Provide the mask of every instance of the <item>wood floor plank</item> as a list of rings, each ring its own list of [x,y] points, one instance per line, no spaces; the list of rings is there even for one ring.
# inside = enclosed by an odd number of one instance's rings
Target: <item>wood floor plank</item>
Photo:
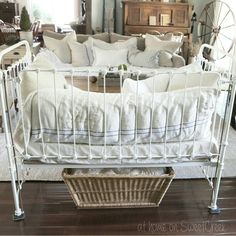
[[[207,208],[210,201],[211,190],[205,180],[175,180],[166,194],[159,208],[123,209],[94,209],[88,210],[76,208],[66,187],[63,182],[28,182],[24,184],[22,195],[26,217],[25,221],[17,222],[12,222],[12,214],[14,210],[11,186],[9,182],[0,182],[0,235],[64,235],[95,234],[99,235],[110,234],[146,235],[150,234],[163,235],[236,235],[236,178],[222,180],[218,204],[222,210],[219,215],[212,215],[208,213]]]

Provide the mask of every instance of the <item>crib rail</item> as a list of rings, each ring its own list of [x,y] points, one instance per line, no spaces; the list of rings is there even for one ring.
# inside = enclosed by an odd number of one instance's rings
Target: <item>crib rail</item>
[[[219,78],[214,89],[215,101],[212,101],[211,117],[209,130],[207,151],[201,152],[199,148],[199,131],[203,137],[203,130],[198,131],[198,126],[202,126],[202,118],[198,118],[202,100],[202,95],[207,89],[205,78],[208,72],[202,72],[193,73],[185,71],[166,72],[152,71],[149,81],[149,101],[147,110],[138,111],[145,108],[140,103],[140,99],[145,100],[142,89],[141,71],[126,71],[114,69],[110,72],[110,68],[96,73],[103,77],[103,85],[102,92],[99,97],[94,95],[92,88],[91,78],[95,73],[92,68],[88,70],[80,69],[35,69],[29,68],[24,73],[31,73],[30,77],[34,77],[35,91],[31,99],[37,107],[34,111],[37,116],[33,119],[38,119],[38,127],[29,131],[30,116],[26,117],[27,100],[22,99],[22,82],[18,75],[20,71],[28,64],[24,61],[17,62],[7,69],[1,72],[2,82],[2,102],[12,97],[16,108],[11,110],[12,104],[5,103],[6,107],[2,109],[8,113],[6,118],[10,134],[18,130],[22,136],[21,148],[12,140],[14,146],[18,146],[17,155],[25,160],[32,160],[60,164],[72,164],[93,164],[106,166],[128,164],[132,166],[138,166],[154,164],[165,165],[169,163],[175,165],[192,162],[202,164],[202,160],[217,163],[216,159],[220,156],[220,150],[224,128],[229,119],[225,114],[230,114],[229,103],[232,95],[234,83],[230,67],[218,70],[213,62],[209,62],[201,56],[202,48],[197,59],[206,71],[217,71],[215,76]],[[83,85],[83,89],[87,91],[83,97],[87,104],[83,129],[79,128],[75,118],[79,108],[75,100],[78,96],[78,91],[75,84]],[[68,122],[70,127],[65,130],[60,125],[60,111],[58,107],[62,101],[58,101],[60,93],[66,94],[70,102],[70,110],[64,110],[72,117]],[[159,86],[156,81],[160,81],[160,77],[166,81],[167,90],[171,88],[164,97],[166,102],[163,107],[167,112],[155,114],[155,104],[159,97],[157,91]],[[178,100],[173,98],[172,87],[175,86],[176,77],[182,80],[182,95],[178,97],[182,99],[182,103],[175,104],[179,107],[179,120],[176,124],[171,121],[175,115],[172,102]],[[94,107],[94,99],[99,98],[101,103],[99,108],[102,112],[102,129],[97,132],[91,128],[91,111]],[[132,124],[133,132],[128,131],[122,126],[124,109],[127,109],[125,102],[132,102],[134,119]],[[109,93],[109,89],[106,85],[111,72],[118,75],[117,94],[112,97]],[[187,103],[191,92],[197,93],[192,102],[196,102],[195,109],[195,118],[190,121],[185,120],[185,114],[191,106]],[[41,87],[40,80],[42,75],[46,77],[49,73],[51,77],[50,91],[45,92]],[[129,98],[123,84],[127,77],[132,77],[135,81],[132,91],[127,92],[132,94]],[[62,91],[58,84],[58,76],[67,74],[67,80],[71,85]],[[44,108],[45,96],[51,96],[53,116],[46,114]],[[115,124],[111,124],[111,120],[109,108],[114,109],[114,106],[118,107],[118,117]],[[195,91],[190,91],[188,81],[189,76],[195,76],[198,80]],[[149,112],[148,121],[150,125],[139,125],[142,121],[138,120],[145,112]],[[164,125],[156,127],[154,123],[157,115],[163,115]],[[56,121],[51,128],[44,125],[45,115]],[[33,146],[38,145],[39,149],[32,153],[31,138],[36,136]],[[174,154],[168,151],[174,142],[176,146]],[[109,99],[116,99],[118,103],[110,105]],[[78,146],[86,148],[87,152],[78,151]],[[115,132],[116,141],[111,141],[110,137]],[[191,135],[186,135],[187,129],[193,129]],[[115,125],[116,130],[112,130],[108,125]],[[69,141],[60,137],[64,136],[69,136]],[[69,145],[71,146],[69,152],[64,151]],[[153,149],[154,144],[158,148],[156,153]],[[191,150],[185,153],[186,145]],[[171,130],[173,125],[177,127],[175,131]],[[133,135],[132,139],[127,138],[126,135]],[[113,147],[117,146],[114,152],[110,151]],[[141,145],[145,152],[140,152]],[[163,134],[156,138],[158,132]],[[142,139],[142,131],[146,136]],[[54,151],[48,152],[49,147]],[[52,142],[55,146],[52,149]],[[173,132],[177,132],[176,136]]]
[[[31,97],[31,102],[22,99],[21,86],[20,80],[16,83],[16,87],[10,91],[15,91],[17,103],[17,107],[9,117],[9,123],[12,130],[23,136],[21,142],[22,151],[17,154],[25,160],[31,160],[60,164],[87,164],[97,166],[125,165],[138,166],[154,164],[165,165],[169,163],[176,165],[185,162],[193,162],[201,164],[203,160],[208,161],[216,160],[220,153],[221,142],[225,124],[225,116],[228,111],[228,102],[232,87],[232,80],[221,79],[220,74],[216,74],[219,78],[217,87],[212,90],[209,98],[215,95],[215,101],[212,101],[212,106],[210,120],[205,121],[205,117],[198,117],[207,87],[203,86],[206,74],[202,72],[195,74],[200,78],[198,88],[192,91],[187,88],[187,79],[191,73],[157,73],[151,80],[153,91],[148,93],[149,98],[146,111],[140,102],[140,98],[146,102],[144,97],[140,91],[141,87],[139,78],[140,72],[133,74],[137,81],[133,91],[129,97],[122,87],[124,77],[130,72],[116,72],[120,74],[118,90],[121,92],[112,95],[107,92],[106,82],[109,71],[103,71],[104,79],[103,93],[98,95],[91,92],[90,71],[86,71],[87,77],[79,77],[80,73],[84,75],[85,71],[77,70],[49,70],[29,69],[26,73],[33,73],[37,81],[37,90]],[[166,112],[160,113],[155,113],[156,103],[160,97],[155,91],[156,84],[155,80],[160,76],[166,76],[169,88],[177,75],[182,77],[184,82],[183,90],[178,97],[173,99],[174,92],[166,92],[164,99]],[[132,125],[133,131],[125,130],[122,119],[126,119],[123,114],[127,108],[125,102],[131,102],[134,108],[130,110],[134,117]],[[51,73],[53,81],[52,88],[47,91],[40,89],[40,73]],[[57,82],[57,75],[65,72],[70,75],[68,79],[71,85],[66,90],[58,89]],[[78,114],[78,98],[82,92],[82,98],[86,107],[81,114],[86,117],[81,129],[78,125],[79,121],[75,119]],[[90,124],[90,122],[101,122],[90,118],[94,114],[92,109],[102,109],[101,124]],[[188,101],[190,97],[195,104],[194,119],[185,119],[186,114],[191,107]],[[204,152],[202,152],[199,140],[207,131],[201,122],[205,124],[209,129]],[[113,109],[118,106],[118,117],[114,117],[118,123],[114,125],[109,109]],[[60,114],[67,111],[71,117],[68,121],[64,120],[64,125],[70,128],[64,127],[60,123],[62,118]],[[162,116],[165,121],[162,126],[154,126],[157,115]],[[148,124],[140,125],[140,115],[146,120],[145,112],[150,112]],[[78,91],[73,85],[81,83],[87,88],[87,92]],[[176,102],[178,98],[183,100],[175,105],[180,106],[179,111],[175,112],[172,102]],[[45,111],[45,99],[48,95],[46,103],[51,102],[51,112]],[[29,131],[29,124],[36,121],[37,125]],[[176,124],[172,121],[175,115],[180,119]],[[94,99],[100,99],[100,104],[94,104]],[[47,119],[53,120],[53,123],[44,124]],[[228,91],[221,91],[222,83]],[[175,152],[167,152],[174,145]],[[116,99],[117,102],[113,104],[109,99]],[[66,108],[62,103],[68,99]],[[115,141],[110,140],[111,135],[115,136]],[[26,107],[30,107],[32,114],[28,112]],[[86,148],[87,151],[81,151],[81,147]],[[196,94],[193,99],[191,95],[192,92]],[[192,150],[184,152],[186,147]],[[61,100],[61,94],[66,100]],[[157,146],[157,152],[152,148]],[[98,130],[96,126],[103,126]],[[38,146],[34,152],[34,145]],[[7,79],[6,84],[12,81]],[[211,121],[211,126],[206,124]],[[156,137],[159,132],[161,137]],[[188,135],[188,129],[192,130]],[[14,144],[19,145],[20,141]],[[163,118],[158,118],[160,122]],[[48,151],[49,147],[53,150]],[[127,137],[129,134],[132,138]]]

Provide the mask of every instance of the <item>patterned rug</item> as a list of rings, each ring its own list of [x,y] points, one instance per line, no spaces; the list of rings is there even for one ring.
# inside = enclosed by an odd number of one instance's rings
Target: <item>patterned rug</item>
[[[229,140],[229,145],[227,149],[223,174],[223,177],[235,177],[236,175],[236,131],[230,127]],[[28,176],[26,176],[26,180],[36,180],[51,181],[55,181],[62,180],[61,176],[62,168],[57,166],[53,167],[41,166],[43,167],[32,168],[34,169],[30,170]],[[5,137],[2,132],[0,135],[0,181],[6,181],[10,180],[10,176],[9,172],[7,156],[5,146]],[[200,168],[192,167],[175,167],[176,178],[180,179],[193,178],[203,178],[204,176]]]

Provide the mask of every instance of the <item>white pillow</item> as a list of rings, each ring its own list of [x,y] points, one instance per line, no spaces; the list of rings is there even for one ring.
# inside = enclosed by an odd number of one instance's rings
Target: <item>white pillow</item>
[[[21,72],[19,76],[21,80],[21,92],[22,100],[25,101],[25,100],[29,94],[37,90],[38,89],[50,88],[54,88],[54,75],[52,72],[40,71],[38,75],[38,83],[37,80],[37,73],[34,71],[27,71],[27,69]],[[44,58],[38,58],[27,68],[30,69],[45,69],[45,70],[49,69],[53,69],[55,68],[53,64],[51,62]],[[63,75],[58,73],[56,73],[55,78],[56,83],[55,84],[56,88],[63,89],[67,87],[67,83]]]
[[[77,67],[82,66],[89,66],[89,60],[87,50],[85,44],[73,41],[69,41],[68,44],[71,50],[72,61],[72,65]]]
[[[76,41],[76,35],[74,31],[72,32],[64,37],[64,38],[60,40],[52,38],[47,36],[43,36],[43,38],[46,48],[47,48],[56,54],[61,61],[65,63],[71,63],[71,53],[70,49],[68,45],[68,41]]]
[[[203,71],[201,65],[197,62],[193,62],[195,63],[192,63],[188,65],[186,65],[177,69],[178,72],[190,72],[195,73]]]
[[[159,74],[159,75],[147,78],[147,79],[137,81],[132,79],[125,79],[123,84],[122,91],[125,93],[136,93],[137,89],[138,91],[138,93],[147,93],[158,92],[156,93],[162,92],[166,92],[168,87],[169,81],[169,75],[165,74]]]
[[[34,61],[38,60],[38,59],[42,60],[40,59],[44,60],[44,59],[49,61],[54,65],[60,67],[60,66],[64,66],[65,64],[59,59],[55,53],[46,48],[42,48],[44,49],[41,49],[39,53],[38,53],[34,59]]]
[[[114,43],[107,43],[101,40],[92,38],[93,37],[89,37],[85,44],[87,48],[88,55],[90,63],[91,66],[93,63],[94,58],[93,57],[93,47],[97,47],[101,49],[108,50],[126,49],[129,50],[137,49],[137,39],[136,37],[128,39],[128,40],[116,42]]]
[[[117,50],[116,49],[112,50],[107,50],[101,49],[97,47],[93,47],[93,58],[94,56],[93,64],[91,65],[96,66],[108,66],[106,65],[113,66],[117,66],[121,64],[128,64],[127,57],[128,51],[127,49],[123,49]]]
[[[218,73],[214,72],[202,72],[202,76],[200,73],[191,73],[186,75],[186,76],[182,74],[173,74],[173,76],[169,83],[169,85],[167,91],[171,91],[180,90],[187,88],[200,87],[207,87],[214,88],[218,89],[220,76]]]
[[[165,40],[161,40],[154,35],[146,34],[145,43],[145,50],[158,50],[156,51],[164,50],[168,51],[172,53],[176,52],[181,46],[182,44],[181,42],[169,41]]]

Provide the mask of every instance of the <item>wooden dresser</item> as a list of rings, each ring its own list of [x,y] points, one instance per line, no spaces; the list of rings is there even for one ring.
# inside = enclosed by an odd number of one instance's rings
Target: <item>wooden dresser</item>
[[[176,31],[184,33],[186,35],[190,35],[191,23],[192,9],[192,5],[185,3],[167,3],[156,1],[130,1],[123,1],[123,29],[125,35],[138,34],[144,34],[154,30],[156,30],[162,33],[172,31]]]
[[[9,23],[13,23],[14,17],[18,15],[19,15],[19,4],[17,3],[12,3],[0,2],[0,19],[4,21],[5,22]]]

